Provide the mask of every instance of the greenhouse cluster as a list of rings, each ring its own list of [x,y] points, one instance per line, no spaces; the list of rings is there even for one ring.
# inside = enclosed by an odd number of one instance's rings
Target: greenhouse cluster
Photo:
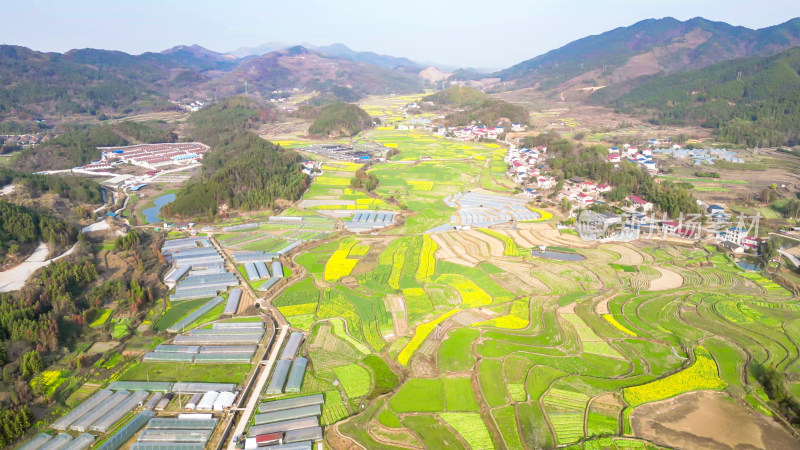
[[[350,221],[345,221],[344,225],[348,230],[356,232],[365,231],[369,231],[376,229],[383,228],[390,225],[394,222],[394,213],[390,212],[357,212]]]
[[[225,315],[234,315],[238,311],[238,307],[241,299],[242,294],[242,290],[237,288],[238,289],[232,289],[228,297],[223,313]]]
[[[123,389],[114,392],[108,388],[98,392],[52,424],[51,428],[62,431],[71,430],[81,432],[93,431],[105,433],[116,423],[146,400],[150,393],[144,390],[138,390],[133,392]]]
[[[324,398],[322,394],[310,395],[266,402],[259,405],[259,413],[254,418],[254,424],[249,430],[245,448],[255,448],[253,444],[258,444],[261,439],[278,437],[281,444],[293,446],[286,448],[311,448],[311,444],[322,439],[322,429],[319,423]]]
[[[178,418],[151,418],[137,438],[137,442],[132,445],[130,449],[146,450],[156,448],[204,449],[218,423],[217,419],[209,418],[204,414],[183,414]]]
[[[277,253],[267,252],[254,250],[252,251],[234,251],[232,254],[233,258],[237,263],[241,264],[245,264],[249,262],[270,262],[278,258],[280,255]]]
[[[180,333],[194,322],[217,306],[225,301],[224,297],[217,296],[204,304],[194,311],[187,315],[177,322],[169,327],[168,327],[166,331],[172,333]]]
[[[540,218],[539,214],[528,209],[526,199],[522,198],[510,197],[485,193],[468,192],[455,194],[447,197],[443,200],[446,205],[455,208],[459,208],[458,216],[451,216],[450,223],[458,223],[462,225],[485,226],[513,221],[517,222],[535,220]]]
[[[260,342],[264,334],[263,323],[257,322],[251,322],[247,323],[241,322],[242,325],[250,325],[250,327],[232,328],[222,328],[218,327],[219,324],[213,324],[211,329],[198,329],[192,330],[185,334],[176,336],[173,340],[173,344],[178,345],[198,345],[202,346],[223,345],[254,345]]]
[[[164,279],[165,283],[171,288],[175,288],[175,293],[169,296],[171,301],[179,301],[211,297],[215,297],[218,293],[240,284],[236,274],[226,271],[224,258],[211,244],[207,238],[190,238],[167,241],[162,245],[162,253],[173,266]]]
[[[308,363],[307,359],[303,357],[297,357],[301,345],[304,339],[303,333],[299,332],[293,332],[290,336],[281,354],[266,390],[267,395],[277,395],[283,393],[295,393],[300,392]]]
[[[88,433],[81,434],[74,438],[70,435],[65,433],[61,433],[55,436],[52,436],[46,433],[40,433],[25,444],[17,448],[20,450],[36,450],[40,449],[45,450],[82,450],[88,448],[93,444],[95,440],[94,436]]]
[[[172,344],[161,344],[145,355],[144,360],[154,362],[212,363],[248,363],[255,353],[265,333],[264,322],[242,322],[214,323],[209,329],[194,329],[185,334],[175,336]],[[270,333],[268,341],[271,341],[274,333]]]

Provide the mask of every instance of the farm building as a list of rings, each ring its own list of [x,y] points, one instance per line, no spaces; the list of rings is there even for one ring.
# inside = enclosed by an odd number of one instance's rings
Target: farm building
[[[307,359],[303,357],[299,357],[294,360],[286,383],[285,392],[290,393],[296,393],[300,392],[308,363]]]
[[[134,391],[145,390],[151,392],[170,392],[173,386],[173,382],[160,382],[154,381],[150,382],[146,381],[115,381],[109,384],[109,389],[114,390],[125,390]]]
[[[95,442],[95,438],[92,434],[86,433],[82,433],[76,437],[62,448],[62,450],[83,450],[88,448]]]
[[[302,418],[273,423],[253,426],[249,429],[248,434],[251,437],[264,434],[283,431],[286,432],[309,428],[318,427],[320,422],[316,416]]]
[[[265,262],[269,262],[279,257],[278,253],[272,253],[261,251],[235,251],[232,255],[235,261],[240,264],[250,262],[256,262],[260,261]]]
[[[256,425],[266,424],[307,417],[317,416],[321,415],[321,405],[310,405],[291,409],[287,409],[266,413],[256,414],[252,422]]]
[[[203,394],[199,393],[195,393],[187,403],[185,407],[186,410],[192,410],[197,409],[197,405],[198,403],[202,398]]]
[[[291,366],[291,361],[287,359],[282,359],[277,362],[266,391],[267,395],[275,395],[283,393],[283,389]]]
[[[51,426],[51,428],[61,431],[65,431],[80,418],[98,406],[114,393],[108,389],[103,389],[95,394],[91,397],[54,422]]]
[[[324,402],[324,398],[323,394],[313,394],[315,395],[310,395],[285,399],[277,400],[261,403],[259,406],[259,412],[264,413],[289,409],[298,408],[311,405],[322,405]]]
[[[116,423],[131,411],[135,409],[138,405],[146,400],[149,395],[148,391],[136,391],[131,394],[122,402],[113,408],[103,417],[92,425],[90,427],[91,431],[96,431],[101,433],[105,433]]]
[[[22,450],[35,450],[43,447],[53,438],[48,434],[44,433],[40,433],[35,436],[29,441],[18,449]]]
[[[308,443],[322,440],[323,436],[322,432],[322,428],[318,426],[319,427],[312,427],[289,431],[286,432],[284,436],[284,443],[289,444],[308,442]]]
[[[99,450],[115,450],[119,448],[139,431],[155,414],[154,411],[143,411],[138,414],[113,435],[107,439],[104,443],[96,448]]]
[[[259,288],[258,290],[261,291],[265,291],[274,286],[278,281],[282,278],[278,276],[274,276],[265,281]]]
[[[111,410],[124,401],[130,394],[129,391],[121,390],[108,397],[104,402],[97,406],[77,420],[69,428],[72,430],[82,432],[87,432],[93,424],[97,422]]]
[[[242,298],[242,289],[233,289],[228,296],[228,300],[225,304],[225,310],[221,313],[230,316],[234,315],[239,308],[239,302]]]
[[[299,332],[293,332],[290,336],[280,356],[280,359],[293,359],[296,357],[302,343],[304,339],[303,333]]]
[[[169,327],[166,331],[172,333],[179,333],[198,319],[210,311],[225,300],[221,297],[216,297],[211,300],[176,323]]]
[[[144,409],[151,410],[153,410],[161,399],[162,399],[163,395],[163,393],[159,392],[155,392],[150,398],[144,406]]]
[[[272,273],[273,277],[282,278],[283,278],[283,268],[281,262],[277,261],[273,261],[271,268]]]

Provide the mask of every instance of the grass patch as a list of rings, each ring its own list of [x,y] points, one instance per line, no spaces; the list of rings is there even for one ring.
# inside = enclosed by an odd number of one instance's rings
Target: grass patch
[[[390,400],[389,404],[392,409],[397,412],[436,412],[444,410],[443,386],[441,379],[432,379],[412,378],[407,381]]]
[[[241,383],[252,366],[248,364],[177,364],[149,363],[141,362],[132,366],[119,377],[121,381],[141,381],[145,380],[154,381],[181,382],[196,382]]]

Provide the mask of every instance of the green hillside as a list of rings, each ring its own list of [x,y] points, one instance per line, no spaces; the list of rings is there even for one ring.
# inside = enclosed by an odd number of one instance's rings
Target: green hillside
[[[795,145],[800,141],[800,48],[793,48],[777,55],[768,57],[739,59],[716,64],[699,70],[653,79],[616,98],[611,92],[598,91],[591,99],[596,102],[602,102],[628,112],[644,109],[655,111],[651,121],[657,124],[697,124],[714,129],[719,140],[753,146]]]

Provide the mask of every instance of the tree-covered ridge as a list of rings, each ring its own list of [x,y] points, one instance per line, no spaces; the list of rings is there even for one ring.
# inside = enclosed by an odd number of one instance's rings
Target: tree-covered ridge
[[[603,102],[628,112],[641,108],[656,110],[652,121],[657,124],[698,124],[713,129],[720,140],[754,146],[794,145],[800,143],[800,55],[800,48],[794,48],[780,54],[768,57],[739,59],[716,64],[699,70],[671,75],[654,79],[617,98],[610,92],[598,91],[593,97],[594,101]]]
[[[299,155],[262,139],[249,129],[267,120],[271,113],[269,109],[259,108],[253,101],[245,98],[235,97],[196,113],[189,120],[193,137],[210,145],[212,150],[204,155],[202,162],[202,174],[184,185],[177,194],[175,201],[162,208],[162,213],[171,216],[213,218],[217,213],[218,207],[224,204],[233,209],[273,208],[278,199],[297,200],[307,186],[307,177],[301,172]]]
[[[100,153],[99,147],[128,145],[134,143],[152,143],[175,142],[177,137],[167,124],[160,122],[151,122],[137,123],[125,121],[120,123],[69,127],[59,136],[45,143],[24,149],[17,161],[17,167],[22,170],[31,171],[63,169],[75,167],[99,159]]]
[[[75,227],[58,218],[53,217],[45,213],[12,204],[4,200],[0,200],[0,263],[3,263],[8,253],[17,254],[21,245],[34,243],[41,240],[56,248],[62,248],[75,242],[77,235],[77,231]]]
[[[0,167],[0,186],[10,184],[22,185],[31,197],[36,198],[43,194],[50,193],[82,203],[102,203],[101,186],[94,181],[82,178],[72,177],[63,177],[55,175],[39,175],[16,171],[6,168]]]
[[[583,74],[591,74],[606,84],[620,82],[640,76],[635,66],[620,73],[614,72],[638,55],[645,55],[656,60],[658,67],[674,72],[697,69],[720,62],[744,56],[767,56],[787,49],[800,43],[800,19],[793,19],[785,23],[756,30],[713,21],[698,17],[683,21],[670,17],[658,19],[646,19],[626,27],[621,27],[596,35],[588,36],[494,74],[506,82],[513,82],[518,86],[538,85],[540,89],[549,89]]]
[[[430,102],[436,105],[455,109],[446,116],[447,124],[456,126],[467,125],[474,123],[493,126],[503,121],[510,123],[528,123],[528,112],[525,108],[500,100],[495,99],[488,95],[474,88],[459,86],[451,86],[449,88],[423,98],[422,102]]]
[[[317,108],[313,108],[306,113],[314,119],[308,130],[309,135],[320,137],[327,137],[354,136],[363,130],[373,127],[373,119],[368,113],[355,104],[343,103],[335,103]]]
[[[130,55],[122,52],[91,49],[73,50],[64,54],[39,52],[18,46],[2,45],[0,49],[0,60],[4,62],[0,67],[0,116],[37,117],[54,115],[116,113],[128,113],[141,110],[163,110],[175,108],[167,100],[169,90],[176,84],[185,84],[185,79],[194,79],[198,82],[205,81],[203,71],[230,69],[235,62],[203,57],[188,49],[180,49],[167,53],[145,53],[141,55]]]

